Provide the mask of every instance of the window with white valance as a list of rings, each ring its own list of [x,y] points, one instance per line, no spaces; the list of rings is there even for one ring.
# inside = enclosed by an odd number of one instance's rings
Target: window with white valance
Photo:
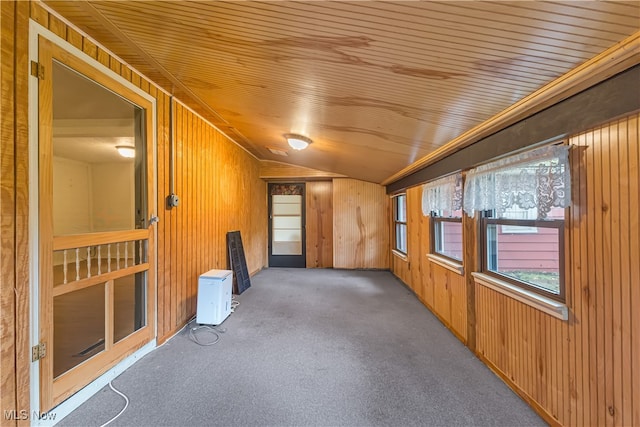
[[[423,185],[422,202],[422,211],[424,216],[429,216],[431,212],[438,211],[454,212],[462,209],[462,198],[463,194],[462,181],[462,175],[460,173],[448,176],[428,183]]]
[[[471,170],[467,173],[464,194],[464,211],[472,217],[476,211],[494,211],[497,218],[503,217],[504,213],[511,208],[530,209],[537,209],[537,219],[545,219],[553,207],[564,208],[569,206],[570,202],[571,189],[570,170],[568,156],[569,147],[564,145],[555,145],[540,148],[486,164]]]
[[[431,230],[431,254],[440,257],[444,257],[449,264],[455,264],[461,272],[463,257],[462,197],[463,192],[462,183],[462,175],[458,173],[428,183],[423,186],[422,201],[422,208],[424,216],[430,216]]]
[[[482,212],[481,225],[481,235],[482,273],[560,302],[565,301],[564,282],[564,229],[565,209],[570,203],[571,187],[569,157],[569,147],[564,144],[544,147],[496,161],[473,169],[467,173],[463,199],[464,211],[472,217],[476,211]]]

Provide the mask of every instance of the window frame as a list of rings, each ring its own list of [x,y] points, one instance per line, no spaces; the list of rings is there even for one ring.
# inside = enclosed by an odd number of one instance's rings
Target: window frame
[[[393,250],[399,254],[406,257],[408,254],[408,226],[407,195],[406,193],[400,193],[392,196],[392,217],[394,234],[393,245]],[[405,252],[398,247],[398,225],[403,225],[405,230],[404,235],[404,239],[406,246]],[[403,221],[398,220],[398,198],[403,198],[404,202],[404,206],[405,220]]]
[[[446,217],[438,215],[437,212],[432,211],[430,217],[430,229],[431,233],[430,246],[430,254],[443,258],[463,268],[464,254],[464,229],[462,221],[462,216],[458,217]],[[437,226],[441,222],[445,222],[460,223],[462,236],[462,259],[457,259],[437,251],[437,238],[439,234]]]
[[[509,218],[516,220],[536,220],[537,216],[537,207],[532,209],[522,209],[517,206],[513,206],[507,209],[505,214],[513,215],[514,214],[518,214],[522,216],[522,218]],[[519,229],[521,230],[510,228],[505,229],[503,226],[502,232],[506,234],[534,234],[538,232],[537,227],[528,227],[525,229]],[[512,227],[511,225],[503,224],[507,227]],[[535,209],[535,212],[532,210]]]
[[[481,272],[485,274],[526,290],[554,300],[566,304],[565,267],[565,257],[566,253],[565,240],[565,232],[566,210],[565,213],[565,219],[538,220],[524,220],[499,218],[491,217],[494,211],[486,211],[482,215],[480,222],[481,246],[480,252],[481,264]],[[515,226],[546,228],[558,229],[558,247],[559,261],[558,265],[559,275],[559,293],[555,294],[542,288],[489,269],[488,230],[488,224]]]

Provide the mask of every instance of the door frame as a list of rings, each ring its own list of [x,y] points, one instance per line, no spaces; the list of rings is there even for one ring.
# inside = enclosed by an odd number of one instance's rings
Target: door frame
[[[306,268],[306,182],[269,182],[267,187],[268,207],[268,253],[269,267],[279,267]],[[272,225],[273,221],[272,208],[272,201],[271,188],[276,185],[298,185],[302,186],[301,205],[301,230],[302,234],[301,239],[302,251],[302,255],[275,255],[278,259],[274,259],[272,253]]]
[[[119,75],[41,25],[29,19],[29,60],[37,62],[39,58],[39,41],[40,37],[52,43],[75,61],[81,61],[85,66],[94,70],[100,78],[90,77],[99,83],[101,79],[112,82],[130,92],[142,100],[149,112],[145,123],[147,144],[147,161],[150,177],[147,190],[148,216],[157,215],[157,116],[156,99]],[[30,345],[35,347],[40,341],[41,300],[43,296],[40,291],[40,274],[41,255],[40,222],[39,117],[39,79],[30,75],[28,79],[29,99],[29,212],[30,332]],[[79,392],[60,405],[63,413],[68,413],[100,389],[95,385],[105,381],[105,377],[113,377],[115,372],[120,372],[130,366],[132,361],[156,347],[157,327],[157,228],[154,226],[149,234],[148,247],[148,262],[152,264],[147,273],[148,291],[146,308],[149,337],[142,346],[135,346],[134,353],[115,364],[109,365],[108,369],[100,370],[99,375]],[[40,360],[30,363],[30,399],[31,413],[41,414],[46,408],[47,403],[41,397]]]

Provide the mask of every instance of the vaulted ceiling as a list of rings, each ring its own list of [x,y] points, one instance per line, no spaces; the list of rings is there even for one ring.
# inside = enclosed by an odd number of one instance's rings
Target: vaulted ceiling
[[[327,171],[373,182],[381,182],[574,68],[640,30],[640,2],[567,1],[563,2],[505,2],[293,1],[248,2],[188,1],[45,1],[46,4],[166,90],[191,106],[259,159],[274,160]],[[291,132],[304,134],[315,141],[308,149],[298,152],[289,148],[282,135]],[[268,147],[289,152],[287,157],[271,154]]]

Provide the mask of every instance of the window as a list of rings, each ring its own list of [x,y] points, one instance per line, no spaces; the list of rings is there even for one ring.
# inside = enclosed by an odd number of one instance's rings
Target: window
[[[570,203],[570,182],[567,146],[548,146],[481,166],[468,172],[464,198],[464,210],[471,216],[476,211],[483,211],[482,226],[482,272],[510,283],[564,303],[564,229],[565,209]]]
[[[531,220],[536,219],[538,215],[537,208],[523,209],[516,206],[505,210],[504,214],[506,218],[527,220]],[[522,234],[537,233],[537,227],[514,226],[510,225],[502,225],[502,233],[513,234]]]
[[[395,233],[395,240],[394,249],[399,252],[405,255],[407,254],[407,224],[406,201],[406,194],[401,194],[393,197],[393,217]]]
[[[448,259],[461,267],[463,255],[462,210],[462,174],[454,174],[428,183],[423,186],[423,215],[431,215],[431,253]]]
[[[482,221],[482,227],[484,239],[483,250],[483,271],[557,300],[564,301],[563,272],[564,268],[564,209],[554,208],[544,220],[531,219],[513,219],[518,216],[505,214],[502,218],[495,218],[493,211],[486,214]]]
[[[432,234],[431,245],[432,245],[431,252],[435,254],[449,258],[455,261],[462,262],[463,258],[463,244],[462,221],[462,210],[452,211],[439,210],[432,212],[431,217]]]

